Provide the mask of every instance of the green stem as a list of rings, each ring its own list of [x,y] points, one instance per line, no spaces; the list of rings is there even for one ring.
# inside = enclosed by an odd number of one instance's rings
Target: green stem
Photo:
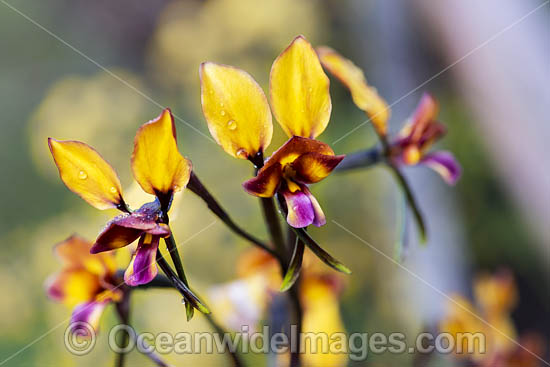
[[[382,144],[383,150],[387,163],[397,179],[399,185],[404,194],[409,205],[413,213],[419,232],[421,243],[425,243],[427,239],[427,233],[423,216],[409,184],[397,165],[390,159],[390,152],[391,148],[387,136],[379,134],[379,137]]]
[[[424,221],[423,216],[418,205],[410,186],[402,173],[396,165],[390,164],[389,165],[392,171],[397,179],[399,185],[404,194],[409,205],[412,211],[419,230],[420,238],[422,243],[426,243],[427,236],[426,229]]]
[[[168,237],[164,238],[165,243],[172,260],[178,276],[186,286],[189,286],[188,281],[186,277],[182,262],[179,254],[178,247],[172,234]]]
[[[185,305],[190,304],[195,308],[207,315],[210,311],[179,277],[174,272],[162,255],[160,251],[157,251],[156,258],[157,263],[161,269],[165,274],[171,282],[174,287],[181,293],[185,301]]]

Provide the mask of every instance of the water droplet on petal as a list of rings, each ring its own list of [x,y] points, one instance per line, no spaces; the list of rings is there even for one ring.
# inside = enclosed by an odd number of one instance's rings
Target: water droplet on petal
[[[173,191],[179,191],[180,190],[180,186],[178,185],[174,185],[173,187]]]
[[[313,88],[311,87],[309,87],[308,90],[309,93],[312,93],[313,92]]]
[[[83,180],[87,179],[88,175],[87,174],[84,170],[80,170],[82,171],[79,171],[78,177]]]
[[[222,102],[220,102],[220,107],[224,108],[222,107],[224,107],[224,103]]]
[[[235,120],[229,120],[227,124],[229,130],[233,131],[236,130],[237,126],[237,124]]]
[[[182,297],[181,302],[184,306],[186,303],[186,302],[185,298],[183,298]]]
[[[226,114],[225,110],[221,110],[220,113],[222,116],[225,116]]]
[[[248,152],[243,148],[241,148],[237,150],[236,153],[237,156],[243,158],[247,158],[248,156]]]
[[[110,189],[110,192],[114,194],[116,194],[118,191],[116,187],[112,186]]]

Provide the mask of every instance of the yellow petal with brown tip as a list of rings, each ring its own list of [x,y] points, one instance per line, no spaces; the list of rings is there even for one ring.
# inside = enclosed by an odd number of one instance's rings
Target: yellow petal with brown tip
[[[67,187],[81,197],[91,205],[99,209],[104,209],[115,208],[123,202],[122,197],[122,191],[119,179],[113,168],[103,159],[99,153],[85,143],[74,141],[59,141],[49,137],[48,142],[50,150],[59,171],[60,177]]]
[[[313,48],[303,36],[298,36],[287,49],[282,52],[273,64],[270,76],[270,98],[275,117],[288,136],[300,136],[308,138],[315,138],[323,132],[328,124],[332,106],[329,91],[329,80],[323,70],[318,57]]]
[[[246,159],[265,149],[270,144],[273,130],[271,112],[265,95],[262,89],[250,75],[244,71],[234,67],[207,62],[200,65],[201,93],[202,109],[211,134],[220,146],[229,154],[237,158]]]
[[[316,49],[323,66],[327,70],[337,78],[350,90],[354,102],[360,109],[364,111],[371,120],[377,132],[383,135],[387,134],[387,122],[391,113],[390,109],[386,103],[378,94],[375,88],[368,85],[365,77],[363,71],[359,68],[351,61],[345,58],[329,47],[324,46]]]
[[[169,109],[165,109],[157,118],[142,125],[136,134],[134,142],[134,150],[132,156],[132,170],[135,178],[145,192],[154,195],[170,195],[174,192],[183,189],[188,183],[192,169],[191,162],[184,158],[179,152],[177,147],[175,126],[172,115]]]

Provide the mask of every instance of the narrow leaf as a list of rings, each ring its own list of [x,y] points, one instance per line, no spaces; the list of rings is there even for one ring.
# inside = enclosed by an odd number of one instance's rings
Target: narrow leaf
[[[285,292],[291,288],[298,278],[301,270],[304,251],[305,247],[303,242],[297,236],[292,257],[289,266],[282,283],[280,290],[281,292]]]
[[[315,240],[311,238],[309,234],[302,228],[292,228],[300,239],[313,251],[315,255],[321,259],[324,263],[336,270],[346,274],[351,274],[351,270],[344,265],[325,251],[317,244]]]

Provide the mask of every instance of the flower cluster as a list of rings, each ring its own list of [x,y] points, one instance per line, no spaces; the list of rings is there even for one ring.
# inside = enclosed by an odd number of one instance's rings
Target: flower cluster
[[[518,302],[518,294],[513,275],[508,271],[503,270],[495,274],[482,274],[475,279],[473,288],[475,304],[460,295],[455,295],[449,303],[447,315],[440,323],[439,327],[442,332],[447,332],[455,336],[461,333],[482,333],[485,337],[485,347],[477,344],[474,355],[456,354],[457,358],[462,359],[469,358],[475,366],[539,366],[539,361],[535,353],[527,353],[531,350],[539,352],[540,346],[540,336],[533,334],[521,335],[521,345],[529,345],[528,350],[516,343],[517,332],[510,314]],[[458,345],[460,339],[464,344],[465,340],[457,337],[455,345],[466,350],[467,345]]]
[[[248,73],[234,67],[207,62],[200,66],[202,108],[211,134],[227,153],[238,158],[251,160],[260,168],[256,177],[242,184],[248,193],[260,197],[272,197],[279,193],[285,198],[288,209],[287,221],[292,227],[300,228],[312,225],[321,226],[326,223],[325,216],[318,202],[308,189],[309,185],[325,179],[343,159],[345,155],[336,155],[328,145],[315,139],[325,130],[329,122],[332,107],[329,91],[329,80],[323,70],[319,59],[314,49],[302,36],[298,36],[275,60],[271,69],[269,90],[271,110],[264,92]],[[261,158],[270,143],[273,131],[271,109],[282,129],[290,139],[264,162]]]
[[[139,238],[137,249],[125,274],[125,280],[128,285],[146,284],[157,275],[156,256],[160,238],[170,236],[171,232],[162,214],[167,212],[171,204],[174,192],[181,190],[187,185],[191,171],[191,163],[180,154],[177,148],[175,126],[170,110],[166,109],[158,118],[143,125],[136,134],[131,162],[132,171],[136,180],[145,192],[156,196],[156,201],[145,204],[137,210],[132,212],[123,200],[120,181],[112,167],[92,148],[84,143],[76,141],[60,141],[50,138],[48,142],[61,178],[67,187],[93,206],[99,209],[117,208],[125,213],[110,221],[97,238],[90,251],[96,253],[113,250],[130,244]]]
[[[446,129],[436,120],[438,109],[436,101],[426,94],[401,132],[394,138],[387,138],[387,124],[390,114],[389,106],[366,81],[363,71],[328,47],[314,48],[304,37],[298,36],[275,60],[270,71],[269,102],[260,85],[247,73],[235,67],[209,62],[200,65],[202,111],[213,139],[232,157],[253,162],[256,175],[245,181],[242,186],[247,193],[260,198],[271,240],[268,245],[249,234],[234,222],[192,171],[192,165],[178,150],[174,120],[169,109],[165,109],[157,118],[142,125],[135,136],[131,164],[134,178],[145,192],[155,196],[154,201],[146,203],[136,210],[130,209],[124,200],[120,181],[114,169],[91,147],[79,141],[61,141],[49,138],[48,145],[62,180],[68,188],[97,209],[117,208],[123,213],[109,221],[92,244],[74,235],[55,248],[63,263],[63,270],[48,282],[48,295],[73,307],[73,321],[84,320],[97,328],[99,317],[107,304],[116,303],[119,313],[128,290],[150,283],[169,284],[183,295],[188,319],[192,318],[194,307],[207,315],[209,311],[189,288],[170,225],[169,212],[175,193],[187,187],[205,201],[209,209],[234,232],[259,248],[242,259],[240,286],[230,286],[239,296],[231,315],[226,315],[227,320],[242,321],[241,314],[255,324],[275,295],[288,290],[297,324],[313,331],[329,331],[343,328],[338,307],[339,278],[318,267],[317,259],[304,251],[305,245],[324,263],[343,273],[351,273],[349,269],[323,250],[305,229],[311,225],[319,227],[326,224],[325,215],[309,186],[328,177],[345,159],[345,155],[336,155],[330,146],[317,139],[329,124],[332,106],[326,69],[349,87],[354,103],[369,116],[382,143],[384,161],[398,173],[397,166],[424,164],[436,170],[449,184],[457,181],[461,170],[449,152],[427,152],[432,143],[443,135]],[[137,241],[137,246],[123,277],[117,272],[112,251]],[[273,133],[272,112],[288,139],[265,160],[263,155],[271,142]],[[286,241],[277,216],[274,197],[278,201],[280,212],[288,223]],[[176,272],[164,259],[159,249],[161,238],[165,243]],[[294,287],[305,259],[305,265],[300,287]],[[292,364],[299,365],[299,355],[291,355]],[[334,365],[345,363],[337,356],[332,356]],[[207,318],[216,330],[221,329],[212,318]],[[317,364],[318,356],[312,354],[310,363]],[[159,278],[157,264],[167,277]],[[125,323],[126,315],[118,314]]]

